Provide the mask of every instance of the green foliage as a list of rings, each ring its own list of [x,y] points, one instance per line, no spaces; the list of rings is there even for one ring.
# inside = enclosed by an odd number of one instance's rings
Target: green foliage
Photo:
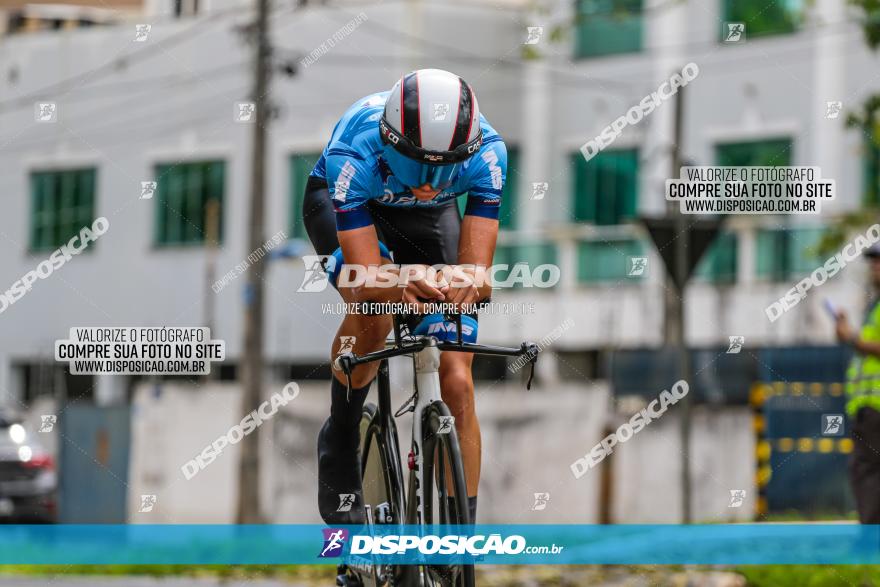
[[[864,233],[868,227],[880,221],[880,208],[871,206],[849,213],[845,214],[829,225],[823,234],[816,248],[819,256],[825,258],[838,252],[844,245],[851,240],[856,233]]]
[[[866,42],[873,51],[880,46],[880,0],[849,0],[850,4],[861,9],[862,13],[861,18],[861,22]]]
[[[869,587],[880,584],[880,567],[876,566],[840,565],[767,565],[765,566],[747,566],[739,567],[735,570],[745,576],[749,587]]]
[[[746,34],[751,38],[790,33],[798,29],[803,21],[803,11],[802,2],[787,3],[783,2],[777,2],[767,3],[762,1],[746,0],[724,0],[724,21],[746,23]]]

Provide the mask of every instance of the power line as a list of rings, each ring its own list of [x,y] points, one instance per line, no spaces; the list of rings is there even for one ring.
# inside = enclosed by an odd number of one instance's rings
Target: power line
[[[205,81],[211,79],[218,79],[234,73],[239,73],[243,71],[247,63],[242,62],[234,64],[221,66],[207,71],[198,77],[192,76],[184,77],[178,74],[159,76],[93,86],[83,86],[94,93],[74,93],[74,89],[65,99],[65,103],[73,103],[85,100],[102,99],[116,95],[126,95],[143,93],[146,86],[161,85],[157,88],[152,86],[151,90],[163,90]],[[0,112],[0,117],[4,114],[33,107],[33,103],[12,107]]]
[[[208,24],[224,16],[235,13],[240,13],[240,6],[233,9],[220,11],[160,41],[149,44],[138,50],[125,55],[119,56],[94,69],[81,73],[51,84],[24,96],[0,103],[0,109],[27,107],[32,107],[34,102],[48,95],[63,94],[74,90],[86,81],[92,83],[96,80],[118,72],[121,65],[127,66],[151,57],[157,52],[175,46],[200,35],[208,29],[200,25]]]

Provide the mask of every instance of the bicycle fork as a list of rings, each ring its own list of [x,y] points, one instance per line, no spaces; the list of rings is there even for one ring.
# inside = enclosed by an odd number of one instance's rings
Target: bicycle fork
[[[441,400],[439,371],[440,361],[440,352],[434,339],[430,339],[429,344],[414,356],[415,385],[416,397],[415,404],[413,408],[413,427],[412,452],[408,462],[410,469],[410,489],[411,503],[413,507],[409,508],[410,518],[409,523],[419,524],[426,523],[425,516],[424,489],[427,483],[432,483],[433,479],[424,477],[432,473],[425,471],[423,448],[423,415],[428,405]]]

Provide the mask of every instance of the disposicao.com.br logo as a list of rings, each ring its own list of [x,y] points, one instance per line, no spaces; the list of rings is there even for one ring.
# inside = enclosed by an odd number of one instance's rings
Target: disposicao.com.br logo
[[[328,528],[322,530],[323,534],[323,542],[322,549],[318,556],[319,558],[340,557],[343,553],[345,543],[349,536],[349,531],[345,529],[338,529]]]
[[[545,554],[560,554],[564,547],[553,544],[548,546],[529,546],[523,536],[514,534],[504,537],[500,534],[477,534],[469,536],[465,535],[383,535],[379,536],[357,535],[351,537],[350,555],[464,555],[473,556],[496,555]]]

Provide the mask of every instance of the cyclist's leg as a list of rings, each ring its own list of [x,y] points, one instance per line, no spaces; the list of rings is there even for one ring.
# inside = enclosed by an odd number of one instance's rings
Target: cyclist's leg
[[[364,514],[358,451],[359,438],[358,429],[364,402],[378,365],[360,367],[353,372],[350,391],[344,376],[336,372],[331,382],[331,404],[330,415],[323,425],[318,438],[319,489],[318,494],[319,509],[322,517],[328,524],[355,524],[363,522]],[[321,255],[330,255],[339,247],[336,232],[335,217],[326,183],[316,178],[309,178],[303,202],[303,218],[306,229],[317,253]],[[331,361],[338,353],[344,337],[354,337],[353,353],[362,353],[380,349],[391,326],[390,317],[348,314],[344,318],[331,347]],[[350,291],[343,289],[340,293],[346,302],[354,301]],[[344,495],[355,495],[353,503],[348,504]]]
[[[465,470],[468,498],[471,505],[471,514],[472,522],[475,515],[476,502],[481,466],[481,437],[479,423],[476,415],[472,367],[473,355],[469,353],[444,352],[441,356],[440,374],[441,382],[442,398],[455,418],[455,424]]]
[[[331,255],[339,246],[336,230],[335,216],[326,183],[318,178],[310,177],[306,187],[306,191],[303,201],[303,217],[305,227],[318,255]],[[356,337],[352,352],[360,354],[381,349],[392,325],[392,318],[388,315],[345,314],[331,348],[331,360],[337,356],[342,343],[342,337]],[[369,385],[378,370],[378,363],[356,367],[352,375],[352,386],[358,388]],[[349,288],[339,288],[339,292],[344,301],[349,302],[357,301]],[[340,383],[347,383],[345,376],[340,373],[333,373]],[[377,231],[382,240],[382,230],[377,226]]]

